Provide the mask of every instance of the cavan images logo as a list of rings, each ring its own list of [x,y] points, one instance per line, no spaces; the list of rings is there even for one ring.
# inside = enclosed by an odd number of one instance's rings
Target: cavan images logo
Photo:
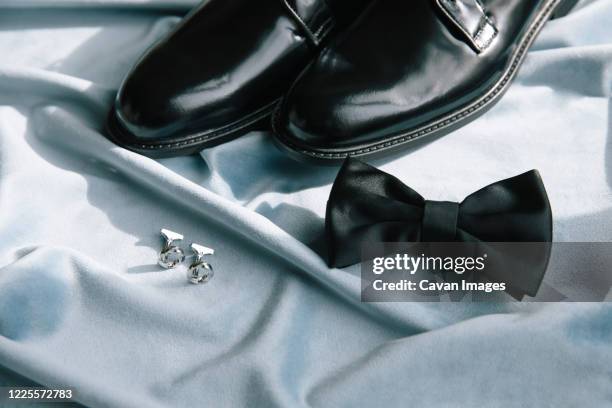
[[[397,254],[391,257],[377,257],[372,260],[372,274],[382,277],[371,282],[372,288],[376,291],[419,291],[423,292],[442,291],[446,292],[457,291],[480,291],[488,293],[506,290],[506,284],[502,282],[470,282],[464,279],[452,282],[439,282],[434,279],[422,279],[418,280],[402,279],[394,279],[388,275],[383,277],[382,275],[388,272],[393,272],[394,277],[398,277],[397,273],[413,275],[418,274],[423,277],[422,273],[454,273],[458,275],[473,272],[477,273],[486,270],[487,253],[477,257],[462,256],[456,257],[427,256],[423,253],[419,256],[413,256],[406,254]]]

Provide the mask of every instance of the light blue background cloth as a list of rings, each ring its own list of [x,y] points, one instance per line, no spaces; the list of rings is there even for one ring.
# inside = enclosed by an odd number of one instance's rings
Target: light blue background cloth
[[[173,26],[195,1],[113,0],[0,0],[0,384],[74,387],[80,403],[92,407],[593,407],[612,407],[612,307],[608,304],[360,303],[359,266],[332,271],[312,249],[322,237],[325,205],[337,168],[297,163],[276,149],[268,134],[257,132],[194,156],[155,161],[114,146],[100,134],[119,82],[142,52]],[[445,137],[418,143],[408,150],[374,164],[404,181],[429,199],[459,200],[484,185],[537,167],[546,183],[555,216],[556,241],[612,241],[612,1],[586,0],[568,16],[549,23],[531,51],[517,79],[502,101],[479,120]],[[207,286],[188,285],[185,267],[162,271],[156,264],[162,226],[183,233],[187,241],[214,247],[215,278]],[[574,267],[574,279],[582,279],[590,271]]]

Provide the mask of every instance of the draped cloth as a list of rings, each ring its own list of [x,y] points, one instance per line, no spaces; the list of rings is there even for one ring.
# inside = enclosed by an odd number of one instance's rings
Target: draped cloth
[[[0,5],[0,363],[0,385],[34,385],[74,387],[77,400],[87,407],[302,407],[577,406],[600,407],[610,405],[612,310],[607,304],[576,304],[360,303],[359,266],[330,270],[320,254],[326,201],[338,168],[299,163],[278,150],[265,132],[257,132],[190,157],[154,160],[115,147],[100,134],[120,80],[147,47],[170,30],[196,1],[134,0],[1,0]],[[612,70],[612,3],[607,0],[585,0],[568,16],[548,24],[532,49],[516,81],[498,105],[475,122],[443,138],[420,142],[405,151],[370,164],[397,176],[429,200],[459,201],[488,183],[537,168],[543,176],[555,217],[555,241],[612,241],[612,136],[610,99]],[[205,286],[188,285],[185,266],[163,271],[156,264],[161,227],[182,233],[190,241],[214,248],[215,278]],[[588,285],[589,281],[571,258],[550,261],[555,270],[545,278]]]

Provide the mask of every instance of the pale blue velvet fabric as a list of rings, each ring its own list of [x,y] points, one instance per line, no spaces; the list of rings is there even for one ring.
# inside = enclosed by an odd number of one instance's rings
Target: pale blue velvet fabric
[[[155,161],[113,146],[100,133],[119,82],[143,50],[171,28],[195,1],[115,0],[0,0],[0,367],[0,384],[74,387],[81,404],[92,407],[603,407],[612,406],[612,307],[608,304],[492,304],[360,303],[358,267],[330,271],[314,250],[321,240],[325,203],[337,168],[296,163],[275,148],[267,134],[254,133],[196,156]],[[498,106],[477,121],[446,137],[418,144],[404,152],[374,164],[402,179],[429,199],[459,200],[475,189],[532,168],[541,170],[555,214],[556,241],[612,241],[612,1],[586,0],[567,17],[549,23],[531,51],[517,81]],[[167,271],[155,266],[161,227],[182,232],[189,241],[215,247],[215,279],[205,287],[186,284],[185,267]],[[577,280],[589,271],[574,268]]]

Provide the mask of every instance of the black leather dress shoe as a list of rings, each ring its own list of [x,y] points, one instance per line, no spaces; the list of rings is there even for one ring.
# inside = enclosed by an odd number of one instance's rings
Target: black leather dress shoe
[[[277,139],[292,152],[309,158],[335,160],[348,156],[364,156],[399,148],[418,138],[446,133],[469,122],[490,107],[507,89],[539,31],[555,10],[563,4],[558,0],[416,0],[406,1],[378,0],[340,37],[335,38],[313,64],[304,71],[274,115],[273,123]]]
[[[122,146],[147,155],[157,157],[192,153],[243,134],[249,127],[269,115],[280,98],[307,64],[314,58],[327,38],[339,28],[353,21],[371,0],[208,0],[196,9],[168,36],[146,52],[121,86],[107,125],[110,139]]]

